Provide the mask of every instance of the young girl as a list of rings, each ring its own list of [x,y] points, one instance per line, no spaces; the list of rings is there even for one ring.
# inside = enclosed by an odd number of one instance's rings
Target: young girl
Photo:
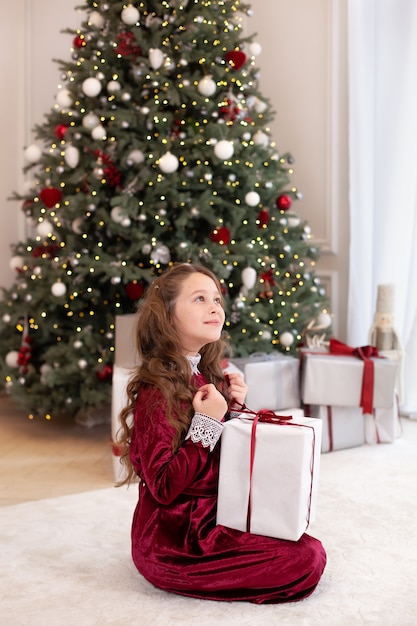
[[[225,347],[222,332],[225,317],[220,285],[209,269],[189,264],[177,264],[167,270],[150,285],[137,316],[137,346],[140,363],[127,387],[128,404],[121,414],[123,429],[122,444],[126,445],[127,483],[139,476],[139,497],[132,524],[132,557],[139,572],[156,587],[187,596],[216,600],[244,600],[256,603],[273,603],[298,600],[311,594],[319,582],[327,559],[320,541],[304,534],[298,543],[255,535],[216,525],[216,506],[221,432],[234,401],[243,404],[247,387],[238,374],[230,374],[226,383],[221,367]]]

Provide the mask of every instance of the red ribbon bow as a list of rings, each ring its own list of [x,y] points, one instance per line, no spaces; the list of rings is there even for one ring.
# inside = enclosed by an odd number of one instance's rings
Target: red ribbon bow
[[[333,355],[344,355],[357,357],[364,362],[364,366],[362,382],[361,397],[360,406],[362,407],[363,413],[372,413],[373,409],[374,374],[374,363],[371,359],[371,357],[380,357],[376,347],[368,345],[363,347],[353,348],[335,339],[330,339],[330,347],[329,352]]]

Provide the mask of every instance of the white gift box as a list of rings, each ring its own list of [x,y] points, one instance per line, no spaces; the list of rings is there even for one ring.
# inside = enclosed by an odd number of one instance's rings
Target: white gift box
[[[275,411],[292,407],[300,406],[299,375],[299,360],[293,357],[277,354],[264,355],[260,354],[245,358],[230,359],[233,364],[243,371],[248,390],[246,401],[247,406],[256,411],[263,409],[269,409]]]
[[[138,357],[136,349],[135,322],[137,318],[136,314],[128,314],[124,315],[115,316],[115,365],[127,368],[134,367],[138,362]]]
[[[324,453],[363,445],[365,442],[365,417],[361,407],[347,407],[316,405],[310,405],[310,416],[313,418],[319,418],[322,422],[322,442],[321,451]]]
[[[397,437],[401,434],[401,427],[399,414],[397,394],[393,393],[393,405],[389,408],[378,408],[374,409],[372,414],[365,414],[365,440],[367,444],[389,443],[393,443]]]
[[[113,369],[112,384],[111,426],[111,430],[113,469],[114,479],[116,483],[124,478],[124,466],[120,464],[121,451],[116,443],[119,430],[121,426],[119,416],[120,411],[126,406],[127,402],[126,386],[132,373],[132,369],[115,365]]]
[[[242,531],[248,531],[247,523],[249,500],[251,500],[250,533],[296,541],[301,537],[315,517],[320,457],[322,422],[316,419],[300,417],[286,422],[278,423],[258,422],[256,428],[256,444],[254,456],[251,491],[250,482],[251,437],[254,419],[236,418],[226,422],[222,433],[217,512],[217,523]]]
[[[361,397],[364,363],[361,359],[351,356],[331,355],[327,353],[312,353],[304,352],[302,356],[301,379],[301,397],[304,404],[311,405],[320,405],[352,407],[359,407],[361,403]],[[383,358],[372,358],[374,369],[373,408],[391,408],[393,404],[393,395],[396,379],[397,365],[394,361]]]

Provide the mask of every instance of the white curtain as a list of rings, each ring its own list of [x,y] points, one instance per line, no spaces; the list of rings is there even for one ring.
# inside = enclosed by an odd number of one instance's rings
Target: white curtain
[[[348,308],[348,343],[356,346],[368,343],[368,333],[374,318],[378,284],[393,284],[395,291],[394,325],[403,347],[403,411],[417,414],[417,0],[348,0],[349,124],[350,210],[350,270]]]

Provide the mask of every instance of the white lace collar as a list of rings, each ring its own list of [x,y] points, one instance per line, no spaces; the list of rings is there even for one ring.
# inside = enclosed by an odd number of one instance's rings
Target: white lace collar
[[[187,355],[187,357],[186,357],[190,364],[192,372],[195,375],[200,374],[198,367],[199,364],[201,359],[201,354],[196,354],[198,355]]]

